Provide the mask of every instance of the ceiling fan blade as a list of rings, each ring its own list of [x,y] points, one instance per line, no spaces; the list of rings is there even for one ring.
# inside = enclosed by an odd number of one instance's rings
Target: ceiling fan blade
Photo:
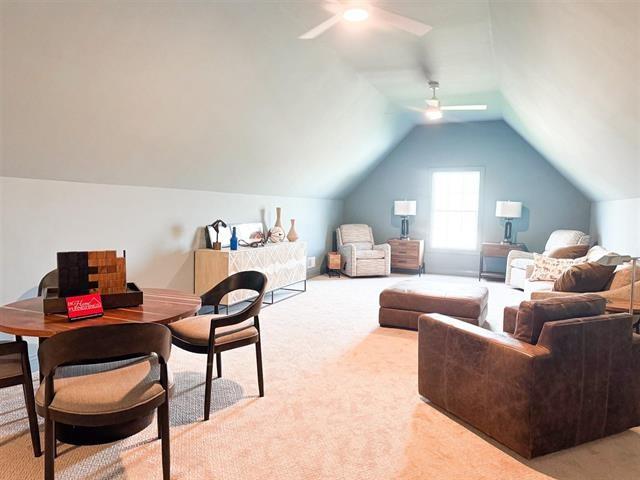
[[[307,40],[309,39],[313,39],[320,35],[340,21],[342,17],[341,14],[337,14],[317,26],[297,38]]]
[[[426,110],[424,108],[420,108],[411,106],[403,106],[405,109],[417,112],[424,114]]]
[[[473,105],[441,106],[441,110],[456,111],[480,111],[487,110],[488,106],[487,105],[483,105],[477,104],[479,105]]]
[[[387,23],[397,28],[418,36],[422,36],[429,32],[432,28],[431,26],[415,20],[376,7],[370,6],[369,8],[374,11],[376,16],[377,16]]]

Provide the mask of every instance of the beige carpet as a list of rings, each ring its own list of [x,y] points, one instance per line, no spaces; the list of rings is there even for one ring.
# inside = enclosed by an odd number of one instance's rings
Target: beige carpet
[[[377,299],[381,289],[399,279],[330,279],[322,276],[309,282],[308,292],[265,309],[262,315],[266,392],[266,398],[258,399],[253,348],[223,354],[224,378],[214,382],[215,411],[209,422],[202,422],[204,357],[174,349],[171,361],[177,383],[171,406],[172,479],[375,479],[640,479],[640,433],[639,429],[527,462],[421,400],[417,394],[417,333],[377,327]],[[160,479],[160,446],[154,425],[126,441],[97,447],[61,446],[56,465],[57,478],[116,479]],[[14,387],[0,392],[0,478],[17,479],[43,478],[43,461],[32,456],[25,413],[21,405],[21,390]],[[517,303],[522,294],[491,282],[490,321],[493,329],[500,329],[499,312],[505,303]],[[474,281],[470,279],[442,278],[447,282]],[[478,404],[478,409],[488,409],[492,406]]]

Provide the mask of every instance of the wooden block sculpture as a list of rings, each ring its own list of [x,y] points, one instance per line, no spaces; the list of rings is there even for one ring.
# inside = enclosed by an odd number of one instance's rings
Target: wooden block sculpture
[[[125,293],[127,289],[126,280],[126,255],[118,258],[115,250],[101,251],[57,252],[57,259],[59,282],[59,296],[63,297],[93,293],[108,294]]]

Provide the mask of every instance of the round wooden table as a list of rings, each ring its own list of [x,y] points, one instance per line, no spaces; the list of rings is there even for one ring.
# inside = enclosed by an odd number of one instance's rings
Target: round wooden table
[[[143,288],[143,304],[139,306],[105,310],[104,316],[92,319],[70,322],[65,314],[43,314],[42,297],[23,300],[0,307],[0,332],[21,336],[39,337],[41,342],[58,333],[84,327],[117,324],[131,322],[149,322],[167,324],[180,319],[195,315],[201,307],[201,301],[199,296],[174,290]],[[153,415],[141,419],[123,424],[103,427],[77,427],[60,424],[56,425],[56,437],[62,442],[78,445],[105,443],[127,437],[147,427],[153,420]]]

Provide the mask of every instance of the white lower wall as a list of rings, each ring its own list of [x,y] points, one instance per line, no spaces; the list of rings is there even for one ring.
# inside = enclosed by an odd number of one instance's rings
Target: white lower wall
[[[145,287],[164,287],[193,291],[193,250],[204,246],[203,226],[218,218],[234,223],[264,220],[269,227],[274,223],[275,207],[283,207],[283,225],[288,230],[290,218],[295,218],[300,239],[307,242],[309,256],[316,256],[317,271],[325,253],[331,248],[333,231],[343,218],[343,201],[332,200],[236,194],[164,188],[111,185],[0,177],[0,261],[0,300],[1,304],[34,295],[39,279],[56,265],[56,252],[74,250],[115,249],[127,251],[128,280]]]
[[[601,245],[622,254],[640,256],[640,197],[631,199],[596,202],[592,203],[591,216],[591,236]]]

